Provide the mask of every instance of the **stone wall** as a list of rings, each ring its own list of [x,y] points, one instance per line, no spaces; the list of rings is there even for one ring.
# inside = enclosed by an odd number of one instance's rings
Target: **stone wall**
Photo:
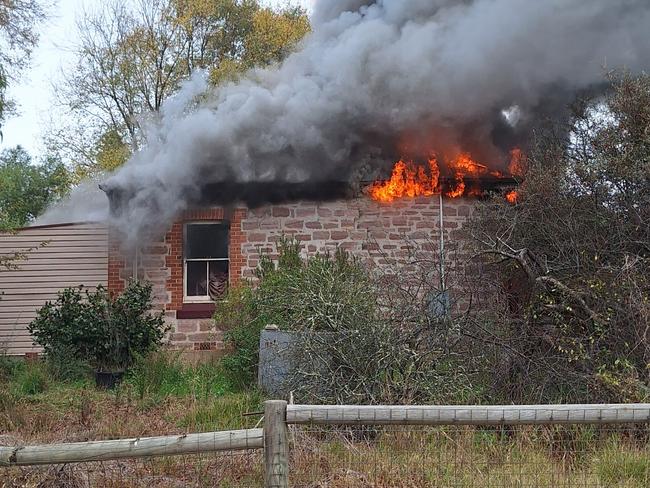
[[[267,253],[274,258],[276,250],[274,244],[282,234],[294,236],[302,242],[304,256],[341,247],[361,258],[379,265],[404,266],[409,259],[409,249],[412,245],[427,247],[432,254],[439,253],[440,231],[440,213],[439,196],[400,200],[389,204],[375,202],[367,198],[323,203],[303,202],[250,209],[235,209],[227,212],[220,208],[203,209],[187,212],[177,221],[160,241],[143,246],[134,267],[133,260],[119,253],[113,233],[109,256],[109,290],[119,292],[128,278],[137,272],[138,276],[153,282],[157,306],[165,312],[174,329],[169,338],[174,346],[196,350],[219,350],[223,348],[222,332],[214,332],[210,306],[183,304],[183,289],[182,237],[183,222],[201,220],[230,220],[230,277],[232,286],[244,279],[252,279],[262,253]],[[443,203],[443,224],[447,255],[453,255],[453,261],[463,254],[463,243],[467,242],[462,226],[472,211],[474,199],[445,199]]]
[[[250,278],[258,264],[261,252],[273,254],[275,250],[274,243],[282,234],[296,236],[303,245],[303,256],[311,255],[340,247],[366,260],[372,260],[377,264],[402,263],[410,257],[408,247],[419,246],[427,247],[433,252],[438,252],[440,239],[440,208],[438,196],[413,199],[403,199],[389,204],[376,202],[366,198],[317,204],[305,202],[289,205],[265,207],[248,211],[242,222],[243,243],[241,253],[244,259],[242,277]],[[474,200],[464,198],[456,199],[444,198],[443,203],[443,225],[447,251],[457,251],[466,237],[461,229],[473,209]]]

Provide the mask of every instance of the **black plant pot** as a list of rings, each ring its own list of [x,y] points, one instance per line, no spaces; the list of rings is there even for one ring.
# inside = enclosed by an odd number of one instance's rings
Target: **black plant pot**
[[[120,384],[124,376],[124,371],[95,371],[95,382],[97,387],[103,389],[113,389],[119,384]]]

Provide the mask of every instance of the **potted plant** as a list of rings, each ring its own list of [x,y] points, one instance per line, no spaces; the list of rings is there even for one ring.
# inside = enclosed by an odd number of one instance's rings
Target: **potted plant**
[[[126,369],[129,365],[128,348],[128,336],[115,325],[109,306],[104,321],[103,340],[94,342],[94,351],[92,355],[95,371],[94,370],[95,383],[98,388],[111,389],[115,388],[122,380]]]
[[[62,351],[72,355],[73,359],[86,362],[95,368],[95,380],[98,387],[111,388],[118,384],[125,372],[135,361],[138,356],[143,356],[159,347],[164,336],[168,329],[165,325],[163,312],[152,313],[152,286],[147,282],[131,281],[122,294],[116,297],[111,297],[105,288],[100,286],[93,292],[79,288],[69,288],[60,292],[55,302],[49,302],[39,310],[36,318],[28,327],[38,344],[42,345],[47,356],[55,356]]]

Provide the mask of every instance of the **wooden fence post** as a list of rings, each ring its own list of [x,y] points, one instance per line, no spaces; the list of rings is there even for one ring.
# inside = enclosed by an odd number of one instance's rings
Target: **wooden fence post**
[[[279,400],[270,400],[265,402],[264,415],[264,448],[265,470],[265,488],[288,488],[288,477],[289,443],[288,430],[286,420],[287,402]]]

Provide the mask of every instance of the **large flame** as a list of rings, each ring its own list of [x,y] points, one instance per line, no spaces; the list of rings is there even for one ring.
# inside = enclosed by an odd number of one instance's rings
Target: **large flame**
[[[430,196],[436,193],[438,188],[439,169],[436,159],[430,159],[428,172],[423,166],[410,162],[398,161],[394,166],[391,178],[387,181],[383,182],[376,182],[370,187],[369,191],[372,198],[381,202],[391,202],[399,198],[405,197]]]
[[[376,181],[368,190],[370,195],[374,200],[382,202],[391,202],[397,199],[407,197],[430,196],[443,191],[440,182],[441,171],[436,158],[430,158],[428,162],[428,168],[410,161],[399,160],[395,165],[390,179],[386,181]],[[452,198],[456,198],[465,195],[481,195],[483,190],[468,187],[466,178],[480,179],[485,177],[502,178],[509,176],[488,167],[473,160],[470,154],[462,153],[447,163],[446,168],[447,172],[450,176],[451,184],[444,189],[445,195]],[[518,169],[522,167],[523,156],[520,150],[516,149],[511,153],[511,169]]]

